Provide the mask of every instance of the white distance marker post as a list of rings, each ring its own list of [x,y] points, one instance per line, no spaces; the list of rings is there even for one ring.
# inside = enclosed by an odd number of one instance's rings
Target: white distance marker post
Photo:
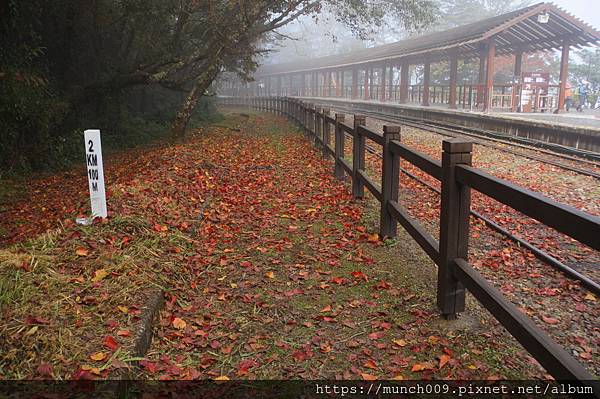
[[[102,155],[100,130],[86,130],[84,134],[86,157],[87,170],[91,205],[92,214],[92,218],[97,217],[107,218],[107,210]]]

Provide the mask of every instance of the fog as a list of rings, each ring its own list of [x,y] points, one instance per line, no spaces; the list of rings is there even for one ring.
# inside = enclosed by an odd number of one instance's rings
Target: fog
[[[410,37],[447,29],[511,11],[537,2],[531,0],[498,2],[486,0],[438,0],[439,6],[437,20],[423,31],[407,32],[396,26],[393,21],[386,21],[385,26],[379,29],[375,27],[365,40],[354,37],[349,29],[342,23],[336,20],[331,13],[325,12],[316,19],[309,17],[304,17],[280,30],[275,37],[275,42],[267,45],[270,52],[261,60],[261,64],[275,64],[291,62],[301,59],[348,53],[357,50],[394,42]],[[600,0],[559,0],[554,3],[576,17],[597,28],[600,24]],[[577,60],[576,52],[571,55]]]

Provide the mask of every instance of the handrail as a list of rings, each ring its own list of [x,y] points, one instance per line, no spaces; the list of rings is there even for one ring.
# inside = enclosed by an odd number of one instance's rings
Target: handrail
[[[358,133],[359,135],[363,135],[378,144],[382,145],[383,143],[383,135],[374,131],[371,130],[366,127],[361,125],[362,126],[358,126]]]
[[[390,149],[391,151],[415,166],[438,180],[441,180],[442,168],[440,162],[418,151],[411,149],[400,142],[396,141],[392,141],[390,144]]]
[[[456,177],[459,182],[495,199],[500,202],[557,230],[583,243],[596,250],[600,250],[600,218],[586,213],[568,205],[563,204],[524,188],[518,186],[508,181],[498,178],[478,169],[465,165],[458,165],[456,171]]]

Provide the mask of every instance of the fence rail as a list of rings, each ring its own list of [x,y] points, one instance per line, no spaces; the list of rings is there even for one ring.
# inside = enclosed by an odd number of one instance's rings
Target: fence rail
[[[471,166],[473,143],[463,139],[449,139],[442,142],[442,162],[435,160],[402,144],[400,126],[384,126],[382,134],[366,127],[366,117],[354,115],[354,127],[344,123],[344,114],[329,115],[329,110],[315,109],[313,105],[294,99],[283,97],[240,98],[221,98],[223,104],[251,106],[259,110],[276,112],[289,117],[300,125],[306,134],[322,147],[324,157],[334,156],[334,174],[339,179],[351,178],[353,198],[362,198],[366,187],[380,203],[380,237],[396,237],[396,224],[400,224],[438,266],[437,305],[444,319],[454,319],[465,307],[465,287],[537,360],[557,380],[576,380],[584,384],[594,386],[596,393],[600,387],[589,372],[562,347],[557,344],[532,320],[524,315],[479,273],[468,262],[468,248],[471,189],[478,191],[561,232],[594,249],[600,250],[600,218],[552,200]],[[410,216],[398,197],[399,185],[400,157],[441,182],[440,234],[437,240],[415,219]],[[382,147],[381,185],[377,185],[368,175],[365,166],[366,138]],[[344,158],[345,132],[353,137],[352,162]],[[330,147],[332,130],[334,134],[334,146]]]

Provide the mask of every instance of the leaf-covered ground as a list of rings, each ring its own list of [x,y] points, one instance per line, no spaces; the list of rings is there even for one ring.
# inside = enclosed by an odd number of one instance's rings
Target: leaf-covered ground
[[[155,331],[155,339],[136,372],[138,377],[155,379],[224,378],[527,378],[544,376],[544,371],[488,314],[469,298],[469,310],[456,322],[441,321],[434,306],[435,267],[400,228],[399,239],[377,242],[378,206],[372,200],[352,201],[347,184],[334,180],[331,163],[283,118],[258,114],[230,114],[223,123],[196,131],[187,144],[124,153],[107,162],[110,215],[105,222],[85,227],[72,225],[71,219],[85,207],[85,180],[74,172],[33,182],[30,190],[3,206],[4,243],[16,243],[0,250],[0,376],[4,378],[109,378],[134,361],[132,347],[144,306],[154,291],[164,290],[166,303]],[[15,228],[9,221],[26,220]],[[49,228],[58,229],[38,235]]]

